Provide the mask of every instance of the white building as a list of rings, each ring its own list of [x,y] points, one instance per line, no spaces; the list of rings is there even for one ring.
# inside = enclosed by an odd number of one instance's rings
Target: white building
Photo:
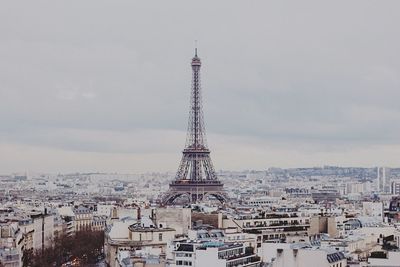
[[[0,225],[0,266],[11,267],[18,267],[22,266],[22,258],[23,250],[22,252],[23,240],[23,235],[20,230],[17,222],[13,222],[7,221],[9,222],[1,222]]]
[[[398,181],[393,181],[391,184],[391,193],[394,195],[400,195],[400,181],[396,180]]]
[[[111,211],[115,206],[116,205],[108,204],[99,204],[97,205],[97,209],[98,210],[94,211],[94,215],[100,216],[104,216],[111,217]]]
[[[381,202],[363,202],[362,205],[362,214],[365,216],[379,218],[380,221],[383,221],[384,213],[383,203]]]
[[[399,267],[400,265],[400,252],[398,251],[394,252],[390,251],[386,253],[386,257],[384,258],[368,258],[368,267]]]
[[[116,266],[118,252],[122,250],[131,251],[135,251],[139,249],[146,249],[150,253],[156,255],[166,254],[167,246],[175,237],[176,231],[171,228],[157,227],[148,217],[144,217],[139,220],[133,220],[130,218],[120,221],[115,221],[107,227],[105,234],[105,246],[106,263],[112,267]]]
[[[170,265],[178,267],[183,266],[208,267],[230,267],[237,266],[256,267],[261,266],[261,260],[254,252],[254,247],[248,247],[243,243],[230,243],[232,244],[216,241],[209,241],[205,242],[195,241],[189,241],[187,242],[176,244],[176,248],[173,253],[174,257],[174,262]]]
[[[312,266],[325,267],[347,267],[347,260],[342,252],[339,252],[335,250],[315,248],[305,244],[272,243],[262,243],[262,259],[264,263],[270,264],[271,267],[308,267]]]
[[[385,167],[377,167],[377,181],[376,179],[377,185],[377,191],[380,192],[388,193],[391,191],[390,174],[390,169]]]
[[[54,215],[38,213],[37,213],[29,215],[33,221],[33,249],[36,250],[40,250],[50,246],[52,243],[54,239]]]

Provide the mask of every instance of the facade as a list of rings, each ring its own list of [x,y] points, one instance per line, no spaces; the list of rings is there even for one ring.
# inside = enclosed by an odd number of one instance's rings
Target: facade
[[[380,192],[387,193],[391,192],[391,185],[390,180],[391,182],[390,173],[390,168],[382,167],[377,167],[377,176],[376,180],[377,186],[377,191]]]
[[[261,247],[261,244],[269,240],[274,240],[276,241],[285,240],[289,235],[306,236],[310,225],[310,217],[304,216],[300,213],[294,212],[287,212],[279,214],[275,213],[261,213],[256,216],[239,216],[235,218],[227,218],[223,219],[223,228],[236,228],[240,231],[257,235],[257,247]]]
[[[364,193],[365,189],[365,184],[360,182],[351,182],[346,184],[346,194],[360,194]]]
[[[109,217],[111,214],[111,213],[112,210],[115,206],[111,204],[99,204],[97,205],[97,209],[94,213],[94,215],[101,216],[105,216]]]
[[[5,267],[18,267],[22,266],[23,246],[24,239],[23,235],[18,226],[18,222],[13,222],[7,221],[9,222],[0,222],[0,263]]]
[[[126,251],[120,250],[118,253],[116,262],[116,266],[119,267],[167,267],[165,259],[161,259],[159,256],[155,255],[151,255],[147,253],[140,251],[141,252],[136,252]]]
[[[116,264],[117,256],[119,251],[127,251],[134,252],[138,250],[146,250],[152,254],[160,255],[164,255],[165,258],[167,246],[175,237],[175,230],[171,228],[159,228],[149,219],[142,218],[140,221],[115,222],[114,224],[109,226],[105,233],[105,241],[106,263],[112,266],[118,266]]]
[[[76,231],[81,231],[85,230],[90,229],[92,228],[93,218],[93,210],[88,207],[82,206],[84,205],[80,205],[76,207],[73,210],[75,216],[74,218]]]
[[[368,258],[367,267],[398,267],[400,264],[400,252],[398,251],[390,251],[386,253],[384,253],[384,257],[370,257]]]
[[[227,244],[217,245],[210,243],[212,244],[206,244],[202,246],[196,250],[196,257],[195,266],[204,266],[227,267],[241,266],[252,267],[257,267],[261,266],[261,261],[259,257],[254,254],[254,248],[250,247],[247,247],[243,244]]]
[[[264,196],[260,197],[251,197],[242,201],[246,205],[258,207],[269,206],[273,204],[277,204],[281,198],[279,197],[275,197]]]
[[[308,232],[310,236],[324,233],[329,235],[331,237],[335,237],[338,235],[337,226],[337,220],[335,216],[315,216],[310,219],[310,225],[309,232]]]
[[[54,215],[47,213],[46,209],[44,213],[40,212],[31,212],[23,214],[18,214],[10,210],[9,217],[7,218],[0,219],[0,263],[6,267],[18,267],[22,266],[22,263],[24,251],[38,251],[51,246],[52,243],[55,237],[55,224]]]
[[[32,218],[33,224],[33,249],[36,250],[41,250],[45,248],[50,246],[53,242],[54,238],[54,215],[45,213],[45,214],[38,212],[39,213],[32,214],[30,217]]]
[[[104,231],[105,229],[107,217],[105,216],[93,216],[92,224],[91,229],[93,231]]]
[[[383,203],[381,202],[363,202],[362,205],[362,214],[365,216],[377,218],[382,221],[383,221],[384,214],[384,210]]]
[[[316,203],[320,203],[324,202],[333,203],[340,197],[340,194],[338,190],[335,186],[324,186],[320,189],[315,189],[311,191],[312,198]]]
[[[393,181],[391,185],[391,193],[394,195],[400,195],[400,181]]]
[[[254,247],[248,247],[242,243],[238,243],[230,244],[219,241],[212,241],[204,242],[194,241],[192,242],[186,242],[177,244],[173,253],[174,257],[174,262],[170,265],[175,267],[184,266],[192,266],[201,267],[205,266],[222,267],[230,267],[239,266],[256,267],[261,266],[261,260],[254,252]]]
[[[192,243],[188,242],[190,243],[179,243],[177,244],[175,250],[171,253],[173,253],[173,259],[172,266],[196,266],[196,261],[195,263],[196,257],[196,250],[200,245],[201,244]]]
[[[191,228],[191,212],[192,212],[190,208],[181,208],[177,207],[175,208],[158,208],[153,211],[153,215],[154,215],[153,219],[159,228],[166,227],[175,229],[176,234],[187,234],[189,229]]]

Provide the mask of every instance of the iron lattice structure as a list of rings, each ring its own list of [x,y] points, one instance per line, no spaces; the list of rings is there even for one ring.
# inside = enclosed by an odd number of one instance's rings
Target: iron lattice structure
[[[224,202],[227,200],[223,189],[223,185],[218,179],[213,166],[210,155],[210,151],[207,146],[202,105],[200,78],[201,59],[197,56],[197,48],[191,63],[192,71],[192,78],[191,97],[189,117],[186,143],[181,161],[174,181],[169,185],[169,189],[163,198],[163,204],[173,204],[177,197],[186,196],[192,204],[203,199],[209,195],[216,197],[219,201]]]

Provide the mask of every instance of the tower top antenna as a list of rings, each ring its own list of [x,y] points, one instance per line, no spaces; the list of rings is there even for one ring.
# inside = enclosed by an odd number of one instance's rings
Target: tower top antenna
[[[195,40],[195,57],[197,57],[197,40]]]

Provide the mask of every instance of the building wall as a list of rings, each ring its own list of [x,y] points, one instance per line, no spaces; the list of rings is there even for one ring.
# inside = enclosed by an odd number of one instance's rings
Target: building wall
[[[164,243],[173,240],[176,232],[174,230],[170,230],[154,229],[155,230],[143,231],[134,231],[130,232],[130,239],[133,241],[138,241],[154,243]]]
[[[391,193],[395,195],[400,195],[400,181],[393,181],[391,187]]]
[[[110,238],[106,232],[105,241],[105,248],[106,262],[111,266],[116,266],[116,257],[119,250],[125,250],[144,249],[144,248],[152,250],[156,255],[160,253],[165,253],[168,245],[174,238],[176,233],[174,229],[148,229],[148,231],[141,230],[135,231],[129,231],[128,238],[120,238],[114,239]],[[160,234],[162,234],[160,241]],[[124,226],[128,228],[128,225]],[[119,225],[122,227],[124,225]]]
[[[363,215],[373,217],[380,218],[378,219],[383,220],[384,211],[383,208],[383,203],[381,202],[363,202],[362,205],[362,211]]]
[[[24,241],[24,235],[20,230],[17,222],[7,222],[9,223],[0,224],[0,262],[6,267],[17,267],[22,266],[22,260]]]
[[[97,207],[97,211],[93,212],[98,216],[105,216],[110,217],[111,215],[111,210],[113,209],[114,205],[102,204],[98,204]]]
[[[34,225],[33,223],[30,223],[26,224],[20,225],[20,229],[24,237],[24,249],[28,250],[34,248],[33,238],[34,234]]]
[[[337,226],[336,217],[328,217],[327,224],[327,233],[328,233],[330,237],[336,237],[338,235]]]
[[[228,228],[233,227],[243,229],[249,228],[260,229],[271,227],[276,227],[276,223],[285,223],[285,226],[305,226],[309,227],[310,221],[310,217],[287,217],[285,218],[274,218],[252,219],[239,219],[227,218],[223,220],[222,228]],[[261,225],[265,224],[265,227],[261,227]]]
[[[213,226],[214,228],[218,228],[220,227],[219,218],[219,214],[213,214],[197,212],[192,212],[191,217],[192,222],[195,223],[199,222],[200,220],[203,224],[207,224]]]
[[[76,214],[75,217],[75,223],[76,231],[80,231],[88,229],[91,229],[92,225],[93,217],[93,213],[82,213],[80,214]]]
[[[34,230],[33,237],[33,246],[34,250],[41,250],[42,248],[49,247],[52,243],[54,239],[54,216],[52,215],[42,215],[42,216],[34,218],[33,221],[33,226]]]
[[[327,259],[327,253],[322,250],[296,249],[291,249],[290,244],[280,243],[263,243],[262,246],[262,259],[264,263],[272,263],[271,266],[274,267],[309,267],[313,266],[324,267],[346,267],[347,263],[347,259],[333,263],[329,263]]]
[[[369,258],[368,260],[369,264],[366,266],[373,267],[398,267],[400,263],[400,252],[388,252],[387,257],[386,259],[376,258]]]
[[[206,266],[212,267],[210,266],[217,267],[226,267],[226,260],[220,259],[218,259],[218,248],[208,248],[205,250],[196,250],[196,253],[195,266],[201,266],[208,267]]]
[[[166,227],[175,229],[176,234],[187,234],[189,229],[191,228],[191,208],[158,208],[154,211],[155,221],[158,227]]]
[[[323,233],[329,234],[330,237],[336,237],[338,233],[337,228],[336,217],[318,216],[310,218],[310,222],[309,235],[313,235]]]
[[[396,246],[400,248],[400,231],[396,231],[394,235],[395,243],[396,241]]]

